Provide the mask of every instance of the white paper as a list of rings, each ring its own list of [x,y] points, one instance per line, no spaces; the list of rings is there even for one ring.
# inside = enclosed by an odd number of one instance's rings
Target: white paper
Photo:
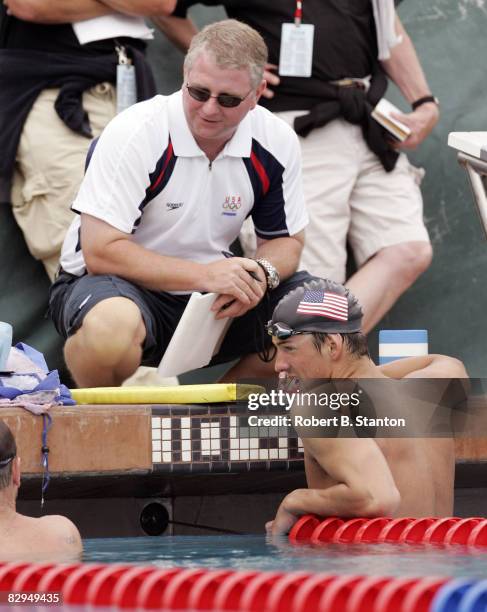
[[[281,40],[279,64],[279,76],[311,77],[312,72],[313,42],[314,38],[314,25],[310,24],[302,24],[298,26],[293,23],[283,23],[281,31]]]
[[[208,365],[213,355],[217,353],[226,332],[233,319],[227,318],[216,320],[211,308],[218,295],[214,293],[204,294],[194,292],[191,296],[158,368],[158,374],[165,377],[176,376],[185,372]]]
[[[117,13],[73,23],[72,26],[80,44],[83,45],[95,41],[120,37],[126,37],[144,39],[153,39],[153,30],[148,27],[142,17],[130,16]]]

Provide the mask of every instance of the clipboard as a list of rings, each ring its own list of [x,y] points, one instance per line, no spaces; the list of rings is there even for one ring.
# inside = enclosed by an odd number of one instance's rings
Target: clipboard
[[[176,376],[185,372],[208,365],[212,358],[219,350],[228,328],[232,322],[232,318],[215,319],[215,313],[210,310],[218,295],[214,293],[202,294],[198,292],[193,292],[175,331],[158,367],[158,375],[165,377]]]

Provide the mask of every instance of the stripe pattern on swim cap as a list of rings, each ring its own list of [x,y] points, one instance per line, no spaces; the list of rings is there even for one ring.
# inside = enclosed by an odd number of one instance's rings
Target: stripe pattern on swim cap
[[[310,290],[306,289],[302,299],[299,303],[296,312],[300,314],[306,314],[316,316],[322,316],[333,320],[344,321],[348,321],[348,302],[345,296],[330,292],[326,292],[322,290]]]

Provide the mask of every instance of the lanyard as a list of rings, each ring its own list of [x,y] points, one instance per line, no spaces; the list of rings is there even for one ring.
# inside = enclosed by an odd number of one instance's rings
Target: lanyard
[[[294,20],[295,26],[300,26],[302,21],[302,0],[296,0],[296,7],[294,15]]]

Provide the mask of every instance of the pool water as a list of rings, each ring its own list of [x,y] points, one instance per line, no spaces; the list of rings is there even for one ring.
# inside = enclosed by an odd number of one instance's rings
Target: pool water
[[[304,545],[296,546],[289,543],[287,538],[271,539],[264,536],[226,536],[175,536],[101,539],[88,539],[84,541],[85,551],[83,560],[87,562],[116,563],[136,563],[142,565],[154,565],[161,568],[187,567],[225,568],[239,570],[253,569],[263,571],[302,571],[338,574],[405,576],[445,576],[485,578],[487,554],[483,548],[474,549],[461,546],[449,546],[394,544],[328,544],[319,548]]]

